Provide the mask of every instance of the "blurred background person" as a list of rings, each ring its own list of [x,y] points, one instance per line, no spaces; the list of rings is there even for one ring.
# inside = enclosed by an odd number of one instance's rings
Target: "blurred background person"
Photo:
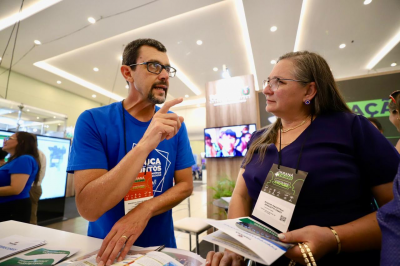
[[[31,203],[29,193],[33,182],[38,182],[39,178],[40,161],[37,144],[37,139],[35,135],[25,132],[18,132],[7,138],[4,139],[4,144],[2,149],[10,154],[10,157],[7,163],[0,168],[0,222],[9,220],[13,220],[28,223],[30,222],[31,210]]]
[[[398,132],[400,132],[400,101],[400,90],[396,90],[390,94],[390,98],[391,100],[388,107],[390,112],[389,117],[390,122],[395,126]],[[400,153],[400,139],[395,146],[398,152]]]
[[[399,265],[400,261],[400,251],[399,247],[400,243],[400,166],[393,184],[393,193],[394,197],[392,201],[380,208],[377,215],[378,222],[382,232],[381,263],[380,265]],[[400,118],[399,119],[400,108],[400,91],[395,91],[390,96],[391,101],[389,105],[390,116],[389,117],[390,121],[396,128],[399,132]],[[396,146],[396,149],[399,150],[399,141]]]
[[[6,163],[5,158],[8,154],[9,153],[1,149],[0,150],[0,166],[4,165]]]
[[[29,193],[30,194],[31,206],[31,214],[30,223],[36,225],[37,223],[37,213],[38,205],[40,197],[42,194],[42,189],[41,184],[45,175],[46,169],[46,157],[44,153],[38,149],[40,165],[39,178],[37,183],[33,182],[31,189]]]
[[[235,147],[237,139],[236,133],[232,130],[231,129],[227,129],[225,132],[225,133],[222,140],[222,145],[223,145],[220,153],[218,157],[227,157],[238,156],[242,156],[242,153],[239,151],[235,149]]]
[[[251,138],[251,134],[249,133],[244,133],[240,138],[240,140],[237,146],[236,147],[237,150],[242,153],[242,154],[244,157],[247,151],[248,146],[248,142],[249,142]]]
[[[211,135],[207,133],[205,133],[205,149],[206,157],[216,157],[217,153],[217,150],[219,150],[219,146],[212,142]]]
[[[370,118],[367,119],[383,134],[384,130],[383,132],[383,128],[380,122],[375,118],[370,117]]]

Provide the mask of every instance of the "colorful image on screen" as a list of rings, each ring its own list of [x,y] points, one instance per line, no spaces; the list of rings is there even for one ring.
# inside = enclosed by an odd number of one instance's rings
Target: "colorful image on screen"
[[[247,146],[253,132],[256,131],[256,124],[249,124],[247,125],[243,125],[231,126],[216,128],[207,128],[204,130],[205,134],[204,138],[205,142],[205,158],[228,157],[238,157],[245,156],[248,147]]]

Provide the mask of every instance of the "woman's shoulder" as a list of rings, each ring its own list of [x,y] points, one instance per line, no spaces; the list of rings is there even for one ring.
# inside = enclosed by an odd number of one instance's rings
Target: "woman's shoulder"
[[[31,162],[35,164],[37,164],[37,163],[35,159],[32,155],[22,155],[18,157],[13,160],[12,161],[12,162],[17,163]]]

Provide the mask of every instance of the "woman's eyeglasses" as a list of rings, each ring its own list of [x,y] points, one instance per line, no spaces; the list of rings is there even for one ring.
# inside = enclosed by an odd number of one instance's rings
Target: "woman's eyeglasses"
[[[6,137],[5,136],[4,141],[9,141],[10,140],[17,139],[14,137]]]
[[[398,92],[399,94],[400,90],[397,90],[393,92],[389,95],[389,98],[396,104],[397,104],[397,100],[396,102],[395,98]]]

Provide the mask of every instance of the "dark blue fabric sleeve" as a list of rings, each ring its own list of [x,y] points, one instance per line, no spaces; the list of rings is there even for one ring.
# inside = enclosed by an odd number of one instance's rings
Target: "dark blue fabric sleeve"
[[[103,146],[100,132],[97,128],[91,112],[89,111],[84,111],[79,117],[77,121],[68,165],[67,172],[72,173],[76,170],[95,169],[104,169],[108,170],[108,166],[106,153]]]
[[[362,116],[356,116],[353,121],[352,128],[352,135],[355,151],[355,157],[360,169],[361,175],[367,178],[370,186],[375,186],[391,182],[393,181],[396,175],[400,159],[400,155],[390,142],[373,126],[369,120]]]
[[[26,174],[31,175],[33,172],[35,168],[36,161],[35,160],[32,156],[24,155],[21,156],[13,160],[8,172],[10,173],[8,174]]]
[[[191,148],[185,123],[181,123],[183,124],[179,130],[178,136],[178,144],[176,161],[175,166],[175,170],[181,170],[190,167],[196,163],[194,160],[193,154]]]

